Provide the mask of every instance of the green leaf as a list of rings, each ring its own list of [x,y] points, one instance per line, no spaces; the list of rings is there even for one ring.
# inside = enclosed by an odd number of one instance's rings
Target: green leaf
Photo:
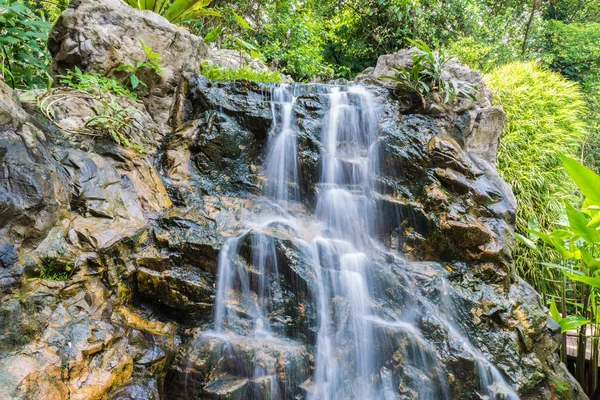
[[[222,31],[222,26],[220,23],[218,26],[209,32],[208,33],[204,38],[204,43],[208,44],[213,42],[218,38]]]
[[[569,204],[567,202],[566,207],[567,215],[570,223],[570,227],[575,234],[587,242],[591,244],[598,243],[600,240],[600,234],[596,229],[587,227],[589,222],[586,214],[579,211]]]
[[[582,255],[582,258],[585,264],[589,269],[591,273],[595,272],[599,267],[600,269],[600,260],[594,257],[593,256],[585,247],[579,247],[579,249]]]
[[[593,288],[600,289],[600,278],[594,277],[577,275],[573,273],[565,272],[565,276],[574,281],[579,282],[585,283]]]
[[[554,300],[555,299],[551,299],[550,304],[549,311],[551,316],[556,322],[560,323],[560,322],[562,319],[562,317],[558,309]]]
[[[230,39],[231,38],[239,44],[240,46],[241,47],[247,50],[253,50],[258,52],[259,51],[257,47],[239,38],[229,35]]]
[[[529,248],[535,251],[538,251],[538,249],[534,241],[533,241],[528,238],[527,238],[520,234],[516,233],[515,232],[516,239],[520,242],[522,243]]]
[[[255,29],[251,26],[249,24],[245,19],[236,13],[234,12],[233,14],[236,21],[241,28],[248,30],[253,30]]]
[[[588,320],[581,316],[567,316],[569,317],[562,318],[559,322],[559,324],[563,333],[567,331],[575,330],[584,325],[589,324]]]
[[[587,227],[590,228],[596,228],[600,226],[600,213],[597,215],[588,222]]]
[[[184,20],[183,16],[187,13],[198,10],[207,6],[210,4],[211,0],[175,0],[167,9],[164,14],[164,17],[173,23],[180,22]]]
[[[560,157],[567,172],[571,177],[585,197],[589,198],[595,205],[600,205],[600,176],[591,170],[575,160],[561,153],[559,156]]]
[[[546,243],[554,247],[560,254],[563,258],[568,259],[578,259],[580,255],[578,251],[576,252],[569,251],[564,245],[563,240],[545,233],[532,229],[524,228],[525,231],[536,236],[542,240]]]
[[[132,87],[134,90],[138,87],[140,82],[137,76],[135,75],[131,75],[130,78],[131,83]]]

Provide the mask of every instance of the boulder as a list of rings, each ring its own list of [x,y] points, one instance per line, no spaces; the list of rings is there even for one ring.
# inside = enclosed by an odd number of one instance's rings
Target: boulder
[[[249,68],[261,71],[269,71],[269,68],[260,60],[252,57],[246,53],[241,52],[237,50],[213,48],[212,46],[209,50],[209,54],[208,59],[213,65],[228,69]]]
[[[156,53],[161,54],[162,74],[147,68],[139,71],[139,78],[149,86],[141,91],[141,97],[149,113],[157,123],[165,124],[169,119],[175,91],[183,72],[195,72],[199,70],[201,61],[208,57],[208,49],[201,39],[172,24],[156,13],[134,9],[121,0],[107,0],[100,2],[92,0],[77,0],[71,2],[69,7],[60,17],[49,36],[48,47],[53,57],[52,70],[53,74],[64,74],[66,70],[78,67],[85,72],[91,72],[109,76],[124,76],[117,69],[123,65],[133,65],[146,59],[142,42]]]

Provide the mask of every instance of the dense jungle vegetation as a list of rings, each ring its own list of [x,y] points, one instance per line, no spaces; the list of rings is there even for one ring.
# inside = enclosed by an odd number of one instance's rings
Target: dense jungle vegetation
[[[220,48],[239,49],[263,60],[276,72],[259,76],[253,72],[212,70],[206,66],[204,72],[218,79],[235,79],[254,73],[253,78],[279,81],[281,72],[298,81],[325,81],[338,78],[351,79],[366,68],[375,65],[378,56],[394,52],[419,40],[440,51],[455,55],[464,63],[483,72],[495,95],[495,102],[503,107],[509,117],[499,154],[498,167],[501,174],[512,186],[519,203],[517,229],[521,239],[516,256],[517,272],[543,294],[556,319],[562,321],[563,330],[579,329],[581,337],[586,337],[585,325],[592,324],[600,333],[600,316],[597,310],[596,291],[600,291],[600,245],[598,209],[600,182],[593,171],[600,172],[600,0],[279,0],[149,1],[127,0],[133,6],[152,9]],[[0,0],[0,70],[6,83],[12,87],[22,89],[51,87],[54,82],[47,72],[50,59],[45,43],[51,26],[67,5],[68,0]],[[591,394],[597,387],[597,378],[586,378],[582,369],[577,376]],[[124,91],[135,90],[134,78]],[[598,359],[598,338],[594,332],[595,348]],[[190,7],[179,14],[177,7]],[[573,164],[576,160],[590,169]]]

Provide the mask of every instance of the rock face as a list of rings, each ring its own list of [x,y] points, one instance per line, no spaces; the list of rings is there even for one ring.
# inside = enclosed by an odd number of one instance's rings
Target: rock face
[[[318,397],[317,359],[322,311],[317,290],[322,285],[319,265],[331,265],[330,274],[341,268],[342,260],[328,259],[321,239],[310,241],[321,192],[324,150],[323,122],[330,112],[331,93],[351,89],[324,85],[295,86],[293,115],[300,181],[297,190],[303,201],[277,206],[263,198],[266,150],[280,121],[273,117],[273,88],[249,82],[216,83],[194,74],[177,83],[175,79],[202,51],[203,45],[152,14],[126,9],[117,1],[100,2],[74,1],[52,34],[56,69],[74,65],[107,74],[122,60],[134,55],[135,42],[123,24],[143,19],[145,26],[131,25],[148,45],[165,46],[165,35],[183,35],[189,47],[164,50],[164,63],[173,74],[157,80],[138,109],[138,121],[151,135],[143,140],[147,154],[124,149],[101,137],[83,137],[73,133],[91,111],[88,100],[75,97],[53,103],[58,129],[34,111],[34,103],[23,103],[0,81],[0,399],[304,399]],[[370,237],[380,244],[369,249],[368,296],[372,334],[368,349],[382,365],[363,385],[402,399],[478,399],[482,398],[577,399],[587,398],[557,357],[559,333],[535,291],[512,272],[515,204],[511,192],[494,170],[495,153],[505,117],[501,110],[490,106],[488,90],[482,87],[480,99],[434,110],[419,110],[384,87],[366,89],[377,105],[378,134],[369,150],[374,164],[368,204],[378,222]],[[229,291],[232,301],[214,306],[220,292],[218,271],[231,253],[242,278]],[[350,324],[351,306],[344,294],[331,298],[332,321]],[[270,335],[259,335],[252,304],[261,304]],[[477,73],[455,65],[447,72],[483,86]],[[375,71],[411,57],[402,52],[382,58]],[[159,123],[167,121],[170,108],[177,128],[164,133]],[[178,83],[177,95],[152,106],[152,96],[172,96]],[[222,330],[214,321],[219,312],[229,315]],[[340,169],[352,173],[355,160],[343,160]],[[269,223],[247,225],[258,216],[269,214]],[[338,368],[348,373],[355,367],[349,363]],[[253,302],[244,301],[243,292],[251,294]],[[387,72],[371,72],[369,80]],[[149,117],[155,105],[162,111]],[[293,213],[296,225],[285,218]]]
[[[48,46],[53,58],[52,70],[56,74],[64,74],[66,70],[77,66],[85,72],[92,72],[110,76],[123,74],[116,69],[122,65],[134,65],[138,62],[145,61],[146,57],[141,41],[162,56],[163,74],[147,68],[139,71],[139,78],[148,85],[148,89],[142,93],[142,98],[149,114],[159,123],[166,123],[169,117],[175,90],[183,72],[195,72],[199,70],[201,61],[208,58],[208,49],[201,39],[180,28],[173,25],[156,13],[133,9],[121,0],[107,0],[99,2],[92,0],[74,0],[59,19],[49,36]]]

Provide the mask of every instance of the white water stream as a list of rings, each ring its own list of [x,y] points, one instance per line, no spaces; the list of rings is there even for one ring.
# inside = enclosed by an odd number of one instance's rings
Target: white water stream
[[[224,243],[219,262],[214,331],[206,334],[229,338],[243,336],[262,343],[275,343],[285,339],[278,336],[268,316],[272,302],[280,291],[277,277],[280,271],[275,242],[272,236],[261,233],[270,226],[285,225],[292,236],[307,244],[314,283],[309,289],[314,301],[317,324],[314,347],[314,370],[305,394],[308,399],[320,400],[349,399],[399,399],[401,394],[383,355],[376,350],[381,330],[401,332],[410,343],[409,357],[403,359],[403,367],[414,372],[411,376],[422,376],[422,381],[410,384],[417,392],[419,399],[450,399],[447,376],[435,353],[434,347],[423,335],[415,323],[416,312],[409,310],[396,318],[384,318],[374,311],[374,294],[370,282],[371,250],[382,247],[373,238],[373,227],[377,226],[372,198],[372,177],[379,163],[373,148],[379,137],[379,108],[374,96],[363,86],[330,87],[329,108],[322,125],[321,178],[318,185],[315,214],[310,221],[296,217],[293,204],[301,203],[301,176],[298,158],[298,141],[294,118],[295,95],[294,88],[283,86],[272,91],[273,128],[266,156],[264,196],[278,212],[261,215],[255,220],[246,222],[244,232]],[[441,319],[451,340],[461,341],[463,347],[477,362],[481,398],[519,399],[497,368],[480,353],[452,319],[443,315],[454,313],[452,304],[442,304],[446,310],[439,310],[424,298],[418,302]],[[253,398],[283,398],[280,379],[274,379],[267,393],[255,393]],[[255,366],[253,378],[278,375],[274,365],[268,368]],[[240,255],[245,250],[242,239],[251,234],[249,263],[243,262]],[[234,321],[242,313],[250,323],[242,330],[236,328]]]

